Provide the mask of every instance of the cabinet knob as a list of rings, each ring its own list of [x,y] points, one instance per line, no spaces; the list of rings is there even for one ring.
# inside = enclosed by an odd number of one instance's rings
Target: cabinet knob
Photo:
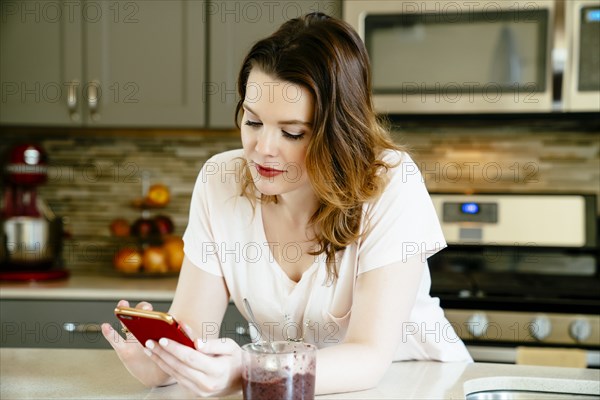
[[[65,322],[63,325],[63,329],[68,332],[91,333],[101,331],[101,325],[96,323],[87,323],[87,324],[75,322]]]
[[[247,335],[248,334],[248,330],[243,326],[237,326],[235,329],[236,333],[241,336]]]
[[[480,312],[472,315],[468,318],[467,323],[467,328],[470,333],[475,337],[479,337],[483,336],[486,332],[489,322],[487,317],[485,313]]]
[[[579,342],[585,341],[591,334],[592,328],[590,323],[587,319],[581,318],[577,318],[570,324],[569,329],[570,336],[576,341]]]
[[[529,326],[529,330],[532,337],[540,341],[546,338],[550,335],[552,328],[552,324],[549,318],[545,316],[536,316],[531,322]]]

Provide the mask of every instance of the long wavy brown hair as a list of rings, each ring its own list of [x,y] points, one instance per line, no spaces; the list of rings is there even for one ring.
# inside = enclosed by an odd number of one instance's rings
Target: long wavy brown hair
[[[314,12],[286,22],[272,35],[256,43],[245,58],[238,79],[238,91],[240,98],[236,108],[236,124],[239,128],[248,77],[254,67],[275,79],[301,85],[312,93],[314,101],[313,134],[308,146],[305,163],[311,184],[320,204],[309,222],[315,229],[317,249],[312,255],[326,253],[327,274],[329,279],[338,277],[335,254],[359,239],[363,204],[377,198],[386,186],[385,174],[380,173],[393,166],[380,159],[385,149],[405,150],[391,140],[388,130],[374,112],[371,97],[371,75],[368,55],[361,39],[351,26],[342,21],[318,12]],[[259,199],[252,179],[247,172],[242,179],[242,194],[253,201],[277,202],[276,196],[261,195]]]

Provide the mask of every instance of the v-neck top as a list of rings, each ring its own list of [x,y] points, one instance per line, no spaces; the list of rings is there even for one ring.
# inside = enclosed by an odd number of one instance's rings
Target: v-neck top
[[[264,229],[260,200],[253,205],[241,192],[240,169],[243,150],[239,149],[217,154],[206,162],[199,174],[193,191],[188,225],[183,237],[185,254],[195,266],[224,279],[232,300],[245,318],[249,320],[243,306],[243,299],[248,298],[260,327],[251,331],[251,338],[256,341],[267,335],[272,340],[302,339],[321,348],[340,343],[345,336],[351,315],[352,300],[357,277],[362,273],[414,257],[425,259],[446,246],[436,213],[418,168],[407,153],[388,151],[383,160],[398,165],[387,170],[388,182],[382,195],[376,200],[363,206],[363,219],[360,229],[368,229],[368,234],[335,255],[339,278],[328,281],[324,253],[316,257],[297,283],[291,279],[273,257]],[[394,360],[427,359],[446,361],[467,361],[471,359],[466,349],[445,317],[437,299],[429,296],[431,280],[427,267],[420,282],[413,282],[419,289],[408,325],[420,327],[424,335],[405,335],[395,355]],[[443,328],[443,335],[426,334]]]
[[[258,201],[255,205],[256,209],[255,211],[256,215],[253,225],[256,229],[255,233],[259,243],[263,243],[267,244],[267,261],[272,268],[274,274],[280,275],[283,281],[288,281],[289,287],[295,287],[305,276],[309,276],[316,267],[320,265],[321,260],[321,256],[314,256],[313,261],[302,274],[300,280],[297,282],[291,279],[275,258],[272,251],[268,246],[269,241],[266,236],[266,232],[262,215],[262,204]],[[285,252],[285,248],[281,250]]]

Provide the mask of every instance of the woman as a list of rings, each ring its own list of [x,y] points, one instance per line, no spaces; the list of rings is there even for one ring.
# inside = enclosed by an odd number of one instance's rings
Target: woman
[[[221,322],[230,297],[246,318],[241,299],[249,299],[263,334],[274,340],[303,340],[318,345],[316,394],[366,389],[377,384],[393,360],[426,359],[445,361],[471,361],[470,356],[444,316],[437,299],[429,297],[430,278],[426,259],[446,245],[432,204],[415,163],[391,139],[378,122],[371,105],[369,60],[361,39],[347,24],[317,12],[286,22],[275,34],[255,44],[245,59],[238,80],[240,99],[236,113],[244,148],[216,155],[202,167],[192,197],[189,223],[184,238],[186,255],[170,312],[196,341],[196,350],[172,342],[124,343],[106,323],[102,330],[130,372],[149,387],[178,382],[200,395],[216,394],[240,387],[241,350],[234,341],[208,337],[208,327]],[[137,307],[152,308],[147,302]]]

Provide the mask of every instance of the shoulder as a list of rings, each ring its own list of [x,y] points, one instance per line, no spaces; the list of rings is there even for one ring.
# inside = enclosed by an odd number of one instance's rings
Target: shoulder
[[[414,170],[418,172],[418,168],[416,164],[413,160],[409,153],[404,151],[387,149],[383,152],[380,159],[391,167],[386,172],[388,175],[395,176],[399,174],[414,174]]]
[[[207,160],[203,166],[201,173],[204,173],[208,177],[219,178],[233,176],[235,172],[240,172],[243,165],[243,155],[244,157],[243,149],[236,149],[220,153],[214,155]]]
[[[418,166],[407,152],[392,150],[386,150],[379,159],[389,166],[381,169],[380,173],[384,176],[385,186],[380,195],[371,201],[365,204],[363,210],[368,215],[372,215],[375,213],[381,213],[390,216],[396,214],[407,212],[413,212],[421,209],[424,204],[428,204],[431,200],[423,178]]]
[[[237,149],[216,154],[209,158],[204,164],[199,174],[198,178],[203,183],[211,185],[226,183],[231,183],[231,181],[238,181],[244,164],[243,159],[243,149]]]
[[[386,175],[386,185],[380,196],[372,202],[365,204],[361,226],[362,237],[359,246],[360,259],[359,264],[359,273],[363,272],[398,261],[404,262],[410,255],[425,254],[429,256],[445,246],[445,242],[434,207],[418,167],[406,152],[388,151],[380,159],[391,166],[387,169],[380,170]]]
[[[216,198],[221,201],[227,198],[241,193],[241,184],[242,170],[244,166],[243,153],[243,149],[236,149],[217,154],[209,158],[204,164],[198,175],[195,186],[195,191],[203,192],[205,197]]]
[[[412,158],[407,152],[395,150],[385,150],[380,159],[390,167],[383,169],[382,173],[386,175],[387,184],[382,196],[386,196],[390,191],[394,191],[424,190],[425,188],[424,182],[419,168]]]
[[[209,161],[213,161],[228,162],[234,161],[236,159],[242,158],[244,157],[244,153],[243,149],[232,149],[234,150],[229,150],[224,152],[218,153],[210,157]]]

